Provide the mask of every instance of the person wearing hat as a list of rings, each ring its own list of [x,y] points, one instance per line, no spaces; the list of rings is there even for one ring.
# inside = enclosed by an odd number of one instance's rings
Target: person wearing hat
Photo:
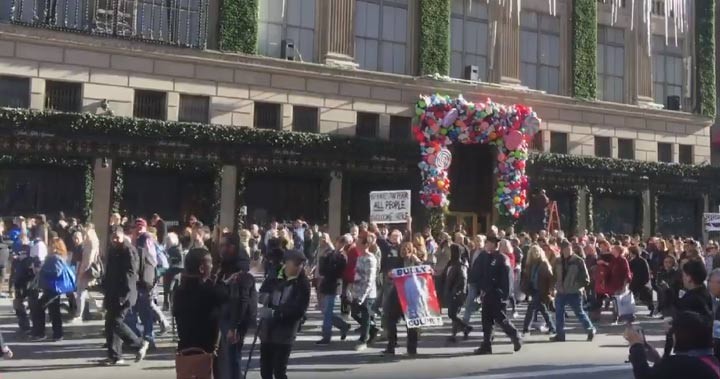
[[[570,243],[567,239],[563,239],[560,244],[561,250],[561,257],[556,261],[554,269],[556,296],[556,335],[550,338],[552,342],[565,342],[565,336],[564,328],[565,320],[565,307],[568,306],[573,310],[576,316],[580,321],[587,332],[587,340],[592,341],[595,335],[596,331],[584,310],[582,306],[582,298],[581,293],[586,286],[590,283],[588,271],[586,266],[584,260],[572,252]]]
[[[284,265],[276,277],[268,277],[263,283],[260,289],[261,302],[265,306],[257,311],[260,319],[259,336],[261,341],[260,352],[261,379],[287,379],[286,372],[291,350],[302,320],[309,306],[311,286],[304,270],[306,258],[303,252],[298,250],[288,250],[284,256]]]
[[[507,317],[507,303],[510,296],[510,268],[506,254],[512,252],[512,246],[509,240],[499,241],[500,250],[498,250],[498,238],[490,235],[486,240],[485,249],[489,253],[482,268],[483,272],[479,279],[478,287],[482,303],[481,315],[482,317],[483,343],[474,353],[480,355],[492,354],[492,333],[494,324],[498,324],[513,343],[514,351],[520,351],[522,343],[517,330]]]

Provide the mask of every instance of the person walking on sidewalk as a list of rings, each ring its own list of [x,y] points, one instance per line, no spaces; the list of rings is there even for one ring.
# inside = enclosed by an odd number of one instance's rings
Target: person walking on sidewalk
[[[469,327],[458,315],[460,309],[464,302],[467,291],[467,267],[461,257],[460,249],[456,243],[451,246],[451,256],[450,261],[442,274],[443,292],[443,296],[448,307],[448,316],[451,320],[452,324],[451,335],[448,339],[448,343],[457,343],[456,336],[458,332],[467,330]]]
[[[352,285],[352,301],[353,315],[360,325],[360,336],[356,350],[360,351],[365,349],[368,343],[372,342],[376,336],[378,331],[373,320],[373,309],[377,296],[377,291],[376,282],[378,271],[378,262],[375,253],[378,249],[377,240],[375,235],[371,233],[366,233],[358,242],[362,252],[357,261],[355,279]]]
[[[320,277],[317,289],[320,298],[323,317],[322,330],[322,339],[316,342],[317,345],[326,345],[330,343],[331,339],[333,326],[339,329],[341,333],[341,340],[345,340],[350,326],[341,318],[333,313],[336,300],[339,283],[343,281],[343,276],[347,263],[347,257],[340,251],[332,249],[332,245],[328,239],[327,235],[325,235],[326,244],[330,244],[331,249],[318,258],[318,272]]]
[[[589,283],[589,276],[587,268],[582,258],[572,253],[570,242],[564,238],[560,243],[561,251],[561,256],[556,262],[554,267],[556,295],[556,318],[557,334],[550,339],[554,342],[565,342],[565,333],[564,329],[565,321],[565,307],[568,306],[573,310],[576,316],[581,322],[587,333],[587,340],[592,341],[595,335],[596,330],[582,307],[581,292]]]
[[[489,255],[483,269],[479,287],[482,304],[481,314],[482,318],[483,342],[481,346],[475,350],[475,354],[482,355],[492,354],[492,334],[494,324],[498,324],[513,343],[514,351],[519,351],[523,345],[516,329],[507,317],[507,303],[510,296],[510,285],[509,281],[511,269],[506,254],[513,252],[511,244],[508,240],[500,240],[500,250],[498,250],[498,238],[491,236],[487,238],[485,247]]]
[[[105,328],[105,333],[108,357],[101,364],[113,366],[125,364],[122,358],[122,346],[124,342],[138,349],[136,357],[137,362],[141,361],[145,356],[149,347],[149,341],[142,340],[125,324],[124,319],[129,310],[134,306],[137,300],[138,255],[134,247],[125,242],[125,235],[121,226],[116,226],[111,237],[111,245],[108,252],[105,278],[103,282],[104,286]]]
[[[529,327],[531,322],[536,316],[539,311],[542,315],[549,329],[549,333],[555,333],[555,325],[548,312],[547,305],[551,300],[551,296],[553,287],[553,271],[548,260],[541,247],[537,244],[533,244],[528,251],[526,265],[522,272],[522,281],[523,292],[530,296],[531,301],[527,309],[523,325],[523,334],[529,333]]]

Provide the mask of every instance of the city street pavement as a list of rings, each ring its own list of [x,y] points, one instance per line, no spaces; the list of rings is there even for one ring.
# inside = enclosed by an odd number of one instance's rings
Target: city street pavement
[[[320,335],[320,313],[313,308],[295,346],[290,362],[289,377],[293,379],[379,378],[410,379],[476,379],[507,379],[524,378],[569,379],[573,378],[596,379],[611,377],[615,379],[632,379],[631,367],[626,361],[629,352],[622,336],[623,326],[608,325],[610,316],[606,312],[594,342],[585,342],[585,335],[572,315],[569,320],[567,333],[568,343],[550,343],[546,334],[534,334],[525,338],[525,344],[520,352],[512,354],[512,346],[502,332],[496,331],[493,356],[476,356],[471,353],[480,343],[480,333],[475,331],[471,339],[450,347],[445,344],[449,326],[423,331],[420,339],[419,356],[413,360],[405,355],[403,333],[396,357],[384,357],[380,355],[383,345],[377,344],[362,352],[354,352],[354,335],[349,335],[347,341],[341,342],[336,334],[332,345],[323,347],[314,346]],[[0,329],[15,352],[16,359],[0,361],[0,379],[78,379],[82,378],[113,379],[175,379],[173,361],[174,345],[170,334],[159,339],[158,349],[150,353],[144,362],[126,367],[107,368],[98,366],[97,362],[104,357],[102,330],[103,322],[99,320],[77,325],[65,325],[65,340],[57,343],[50,342],[32,343],[20,339],[15,332],[17,328],[9,299],[0,299]],[[649,319],[639,316],[649,342],[657,347],[663,346],[662,321]],[[248,378],[259,378],[256,352]],[[247,355],[247,347],[252,341],[252,336],[247,336],[243,361]],[[479,313],[472,321],[477,330],[480,326]],[[513,323],[520,328],[521,319],[516,319]],[[648,314],[642,307],[639,314]]]

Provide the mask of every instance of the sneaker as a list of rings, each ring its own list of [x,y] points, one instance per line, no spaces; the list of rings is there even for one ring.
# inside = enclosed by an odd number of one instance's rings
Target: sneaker
[[[381,354],[387,356],[394,356],[395,354],[395,349],[390,347],[388,347],[384,350],[383,350]]]
[[[118,360],[108,358],[107,359],[100,361],[100,365],[105,366],[121,366],[126,365],[126,361],[122,359],[116,359]]]
[[[474,354],[477,355],[491,355],[492,353],[492,349],[490,345],[484,345],[479,348],[475,350],[474,349]]]
[[[514,319],[518,319],[520,317],[518,312],[514,312],[512,315],[513,320]]]
[[[596,329],[594,328],[592,328],[588,330],[587,337],[587,341],[589,342],[593,341],[594,337],[596,333]]]
[[[350,326],[348,326],[346,327],[340,331],[341,335],[340,336],[342,341],[345,341],[347,337],[347,335],[350,329]]]
[[[58,336],[60,337],[53,337],[52,341],[55,342],[60,342],[64,340],[63,336]]]
[[[83,318],[79,316],[73,318],[70,323],[73,324],[82,324],[83,322]]]
[[[144,339],[137,353],[135,358],[135,362],[139,362],[143,360],[145,357],[150,346],[150,345],[149,341],[145,340]]]
[[[369,337],[367,343],[368,344],[372,344],[377,338],[377,336],[379,331],[376,326],[371,326],[369,333]]]
[[[355,351],[361,352],[367,349],[367,345],[366,343],[360,342],[355,347]]]
[[[163,336],[167,333],[168,327],[166,322],[161,322],[159,331],[157,334],[158,337],[162,337]]]
[[[546,333],[551,330],[551,329],[544,325],[540,327],[540,332],[542,333]]]
[[[47,337],[43,335],[41,336],[31,336],[30,339],[31,342],[41,342],[47,340]]]
[[[549,338],[550,342],[565,342],[565,337],[557,334]]]
[[[315,341],[315,345],[321,346],[325,346],[330,344],[330,340],[328,339],[324,339],[324,338],[320,340],[316,342]]]

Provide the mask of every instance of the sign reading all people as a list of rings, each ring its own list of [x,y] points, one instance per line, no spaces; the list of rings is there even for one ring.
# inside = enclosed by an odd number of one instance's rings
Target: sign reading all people
[[[395,191],[376,191],[370,192],[370,221],[378,223],[403,223],[407,221],[411,211],[411,190],[397,190]]]
[[[720,231],[720,213],[704,213],[704,223],[705,231],[710,232]]]

